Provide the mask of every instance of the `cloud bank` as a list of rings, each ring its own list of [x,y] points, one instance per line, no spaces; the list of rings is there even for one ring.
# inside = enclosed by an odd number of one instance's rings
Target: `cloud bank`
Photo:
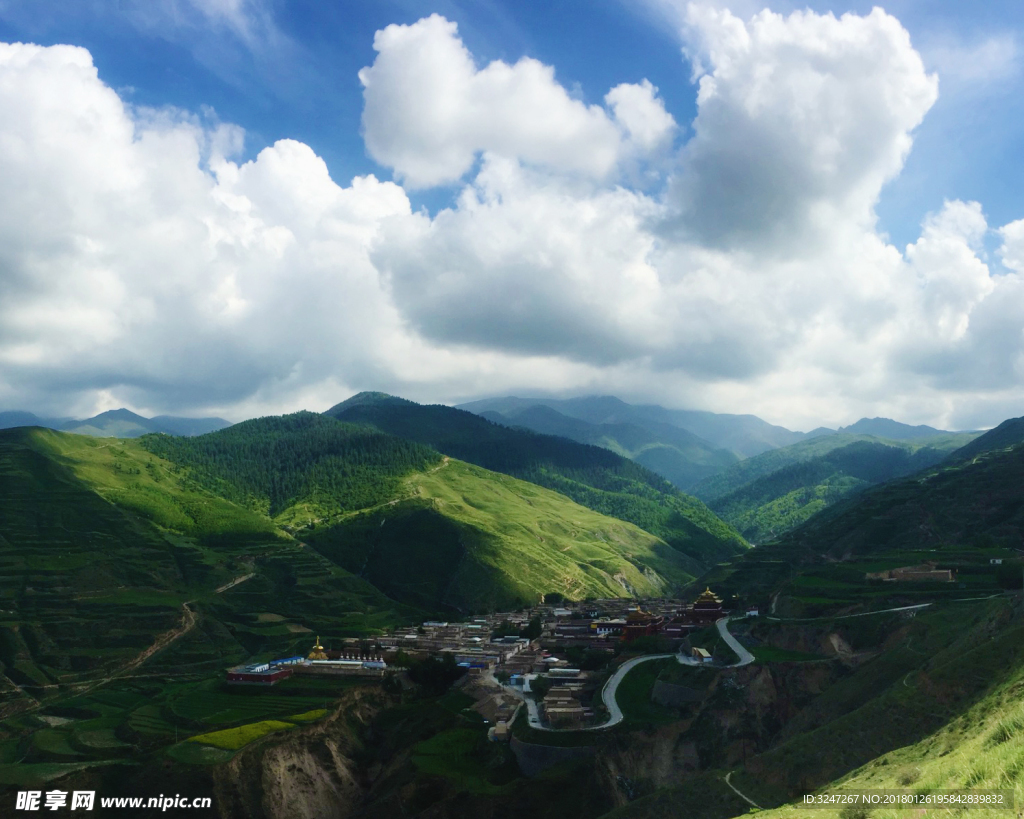
[[[100,80],[87,50],[68,46],[0,45],[0,405],[82,413],[121,404],[157,411],[217,411],[233,416],[327,405],[360,388],[383,388],[431,401],[515,391],[609,392],[675,405],[760,414],[795,427],[851,421],[863,413],[967,428],[1020,413],[1024,367],[1024,220],[990,228],[979,203],[954,201],[923,217],[919,240],[900,250],[877,230],[875,206],[911,151],[913,136],[939,92],[898,20],[877,9],[866,16],[758,13],[746,20],[714,8],[691,4],[686,15],[679,83],[695,82],[699,113],[687,130],[673,120],[650,82],[622,83],[589,105],[559,84],[554,68],[529,58],[480,65],[459,38],[456,26],[438,15],[376,33],[376,60],[361,72],[365,148],[395,181],[362,175],[340,186],[308,145],[284,139],[240,164],[241,129],[179,111],[134,109]],[[406,192],[440,186],[456,189],[455,205],[434,214],[412,210]]]

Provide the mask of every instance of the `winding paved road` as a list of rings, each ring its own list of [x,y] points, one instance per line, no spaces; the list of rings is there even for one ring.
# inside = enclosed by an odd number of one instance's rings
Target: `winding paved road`
[[[606,682],[601,692],[601,698],[609,713],[609,718],[605,723],[581,728],[568,728],[560,729],[544,726],[541,721],[538,704],[534,699],[527,697],[516,687],[502,685],[504,689],[526,703],[529,726],[536,730],[558,732],[607,730],[620,723],[624,717],[616,699],[616,692],[621,682],[629,672],[640,663],[663,659],[675,658],[682,665],[698,666],[698,662],[680,653],[647,655],[634,658],[622,664]],[[726,628],[730,618],[726,617],[717,621],[716,625],[720,635],[739,658],[737,662],[725,667],[732,668],[748,665],[754,661],[754,656],[741,645]]]
[[[747,665],[754,662],[754,656],[736,640],[736,639],[727,629],[729,618],[725,617],[716,622],[716,626],[720,635],[726,643],[734,651],[739,661],[727,667],[739,667]]]
[[[760,805],[759,805],[740,791],[737,787],[732,784],[731,779],[733,772],[728,772],[724,778],[724,781],[737,795],[755,808],[762,809]]]

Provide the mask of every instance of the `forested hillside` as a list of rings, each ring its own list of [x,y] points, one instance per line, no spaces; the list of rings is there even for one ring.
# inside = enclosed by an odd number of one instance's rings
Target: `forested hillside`
[[[290,415],[254,419],[208,435],[191,438],[152,435],[144,437],[141,444],[151,452],[189,470],[190,478],[205,488],[273,517],[299,502],[309,502],[320,515],[370,507],[393,497],[403,476],[441,462],[439,454],[428,447],[362,426],[341,423],[307,411]]]
[[[525,602],[538,602],[543,594],[556,592],[568,598],[663,595],[676,592],[693,579],[695,568],[687,557],[640,528],[575,504],[562,495],[535,485],[452,459],[433,469],[411,475],[404,482],[404,499],[303,533],[304,539],[325,556],[370,582],[397,600],[432,610],[465,612],[518,607]]]
[[[992,450],[969,461],[946,461],[914,475],[869,488],[841,500],[779,538],[745,554],[728,566],[713,570],[704,580],[738,593],[763,597],[778,593],[778,611],[801,617],[867,600],[872,601],[932,599],[938,596],[963,596],[965,587],[978,596],[1008,588],[1021,588],[1020,544],[1024,541],[1024,443],[1007,449]],[[886,583],[865,586],[866,573],[926,563],[954,571],[954,582]]]
[[[754,543],[780,535],[846,496],[870,486],[907,475],[938,463],[946,457],[946,452],[926,446],[913,451],[908,448],[870,441],[858,441],[836,449],[824,455],[785,466],[759,478],[711,502],[710,507]]]
[[[933,437],[911,441],[902,441],[880,438],[870,435],[841,432],[816,437],[766,452],[733,465],[719,474],[703,480],[692,489],[693,495],[710,504],[750,484],[758,479],[791,465],[810,461],[856,443],[870,443],[899,448],[912,454],[923,448],[937,450],[945,456],[976,438],[979,433],[941,433]],[[932,456],[921,456],[926,459]]]
[[[370,583],[396,601],[430,611],[466,611],[518,606],[554,591],[570,597],[660,593],[687,584],[704,567],[645,530],[579,506],[560,494],[442,456],[436,450],[367,425],[344,423],[331,417],[306,412],[258,419],[198,438],[145,437],[139,444],[168,462],[177,480],[233,501],[266,517],[343,569]]]
[[[426,406],[378,393],[363,393],[331,408],[324,414],[348,422],[370,424],[385,432],[428,445],[445,454],[552,489],[593,510],[630,522],[661,538],[700,565],[709,565],[741,551],[747,545],[734,529],[722,521],[701,502],[681,492],[659,475],[609,450],[561,438],[498,425],[471,413],[442,405]]]
[[[755,544],[780,535],[851,493],[879,483],[906,475],[940,462],[955,449],[971,441],[979,433],[952,433],[936,431],[934,435],[924,436],[919,428],[908,427],[917,437],[911,440],[888,440],[866,435],[843,432],[819,436],[749,458],[699,483],[692,492]]]
[[[427,447],[309,413],[257,421],[196,439],[105,440],[35,428],[0,431],[0,588],[6,619],[0,625],[0,714],[25,708],[32,697],[120,672],[166,633],[177,641],[147,667],[182,674],[209,674],[253,655],[278,656],[307,651],[310,635],[358,635],[439,614],[521,606],[554,591],[571,598],[670,593],[694,578],[689,559],[639,527],[576,505],[559,493],[441,456]]]
[[[985,453],[1010,448],[1024,442],[1024,418],[1016,418],[1006,420],[991,430],[977,437],[951,454],[950,462],[960,462],[973,459]]]

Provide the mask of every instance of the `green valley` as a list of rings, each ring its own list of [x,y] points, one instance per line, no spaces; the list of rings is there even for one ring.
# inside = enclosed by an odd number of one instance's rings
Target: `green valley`
[[[815,438],[765,453],[741,462],[697,485],[693,491],[718,514],[754,542],[761,542],[781,535],[847,495],[877,484],[913,473],[941,462],[954,450],[976,437],[975,433],[944,434],[911,441],[895,441],[848,433],[840,433]]]

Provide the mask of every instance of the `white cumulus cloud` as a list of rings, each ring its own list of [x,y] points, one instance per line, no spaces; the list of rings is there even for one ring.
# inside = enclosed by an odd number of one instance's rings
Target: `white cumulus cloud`
[[[686,48],[697,70],[697,114],[687,143],[650,82],[618,84],[590,106],[559,84],[554,68],[529,58],[481,65],[461,42],[454,24],[437,15],[377,32],[375,61],[361,72],[366,148],[395,181],[365,175],[339,183],[309,145],[285,138],[241,163],[242,130],[179,111],[133,109],[100,80],[87,50],[66,46],[0,45],[0,405],[81,413],[118,403],[155,411],[210,410],[235,415],[329,405],[356,388],[381,388],[432,401],[529,390],[613,393],[680,406],[755,412],[799,428],[882,413],[915,422],[972,426],[1024,399],[1024,219],[992,230],[979,203],[951,200],[923,219],[920,238],[901,250],[876,230],[875,206],[912,147],[914,131],[936,99],[937,86],[898,21],[878,9],[865,16],[761,12],[748,18],[693,4],[686,13]],[[406,189],[456,185],[454,204],[434,213],[412,210]],[[1002,241],[995,270],[984,247],[994,235]],[[227,17],[250,6],[234,0],[217,7]],[[678,82],[692,82],[681,58]]]
[[[612,176],[620,159],[661,147],[675,126],[649,82],[640,86],[619,85],[608,94],[611,111],[576,100],[555,80],[553,68],[526,57],[511,65],[497,60],[480,69],[458,36],[456,25],[435,14],[412,25],[391,25],[375,34],[376,61],[358,74],[364,88],[363,127],[367,148],[375,160],[392,168],[406,186],[421,188],[458,182],[472,167],[479,154],[489,152],[557,171],[601,179]]]
[[[826,238],[838,220],[870,228],[882,185],[899,172],[912,144],[911,133],[937,98],[937,78],[928,75],[903,26],[877,8],[865,17],[797,12],[785,17],[765,10],[745,23],[727,11],[690,4],[687,16],[687,47],[699,84],[695,136],[686,147],[676,184],[677,228],[699,241],[731,246],[750,243],[764,251],[771,245],[798,252],[807,242]]]

